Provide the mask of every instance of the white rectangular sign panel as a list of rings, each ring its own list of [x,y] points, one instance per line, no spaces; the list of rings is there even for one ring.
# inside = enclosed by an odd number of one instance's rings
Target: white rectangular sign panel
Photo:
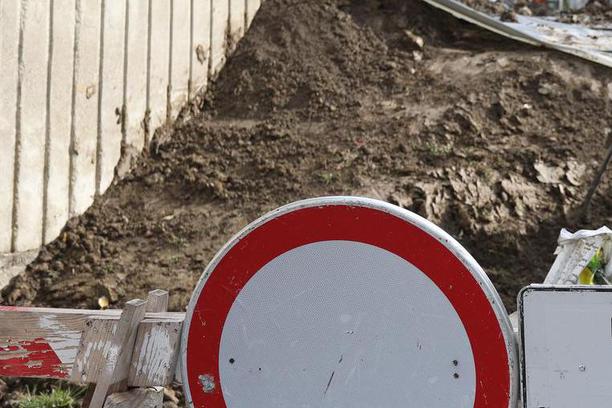
[[[522,397],[524,408],[596,408],[609,407],[612,402],[612,287],[600,286],[571,286],[555,287],[540,285],[533,285],[524,289],[519,296],[519,311],[521,319],[522,377]]]

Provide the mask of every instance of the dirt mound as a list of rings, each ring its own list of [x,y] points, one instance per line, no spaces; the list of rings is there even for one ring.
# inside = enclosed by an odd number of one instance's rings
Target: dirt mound
[[[565,216],[580,203],[598,160],[603,156],[602,146],[612,115],[610,95],[611,71],[550,51],[513,44],[454,19],[417,1],[268,0],[205,99],[203,112],[177,126],[164,143],[159,138],[149,157],[144,157],[132,174],[109,189],[86,214],[71,221],[59,238],[45,248],[35,262],[2,293],[3,303],[95,308],[98,296],[108,296],[115,307],[131,297],[142,297],[152,288],[170,289],[172,310],[183,309],[205,265],[231,235],[267,210],[297,199],[330,194],[364,195],[390,201],[424,215],[456,236],[485,268],[511,310],[519,287],[542,279],[551,263],[558,229],[571,224]],[[583,226],[599,226],[612,221],[612,184],[607,176],[594,200],[593,222]]]

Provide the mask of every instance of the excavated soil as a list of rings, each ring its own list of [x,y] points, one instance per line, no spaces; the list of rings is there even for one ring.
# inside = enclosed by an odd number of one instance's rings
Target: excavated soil
[[[71,221],[60,236],[2,294],[4,303],[96,308],[98,296],[107,295],[117,306],[125,299],[144,296],[151,287],[171,289],[173,310],[184,309],[195,283],[207,263],[229,237],[264,212],[296,199],[333,194],[363,195],[387,200],[417,212],[443,227],[465,245],[488,272],[512,310],[518,287],[542,279],[552,260],[559,228],[610,224],[612,200],[610,177],[605,177],[594,200],[592,222],[579,225],[568,216],[579,206],[601,157],[612,117],[612,72],[562,54],[511,43],[459,21],[416,1],[273,0],[266,2],[247,35],[198,108],[171,131],[158,134],[149,155],[141,160],[132,174],[109,189],[86,214]]]
[[[467,248],[488,273],[510,310],[515,309],[515,297],[521,286],[542,280],[551,264],[559,228],[597,227],[612,222],[612,181],[607,173],[595,196],[590,222],[579,223],[575,216],[602,155],[612,116],[612,71],[564,55],[511,42],[454,19],[416,0],[268,0],[212,88],[172,130],[158,133],[148,155],[144,156],[130,175],[112,186],[85,215],[71,220],[58,239],[43,249],[36,260],[2,292],[2,304],[97,308],[98,297],[107,296],[113,308],[154,288],[170,289],[172,310],[183,310],[204,267],[230,236],[266,211],[297,199],[334,194],[362,195],[386,200],[421,214],[448,231]]]

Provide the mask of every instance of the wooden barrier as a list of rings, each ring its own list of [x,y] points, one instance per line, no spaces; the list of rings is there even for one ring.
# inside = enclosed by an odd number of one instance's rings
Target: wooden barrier
[[[87,403],[90,408],[141,406],[146,407],[161,406],[161,394],[158,389],[174,381],[180,346],[180,334],[185,314],[167,312],[168,292],[156,290],[149,293],[147,300],[134,300],[127,302],[125,309],[100,311],[90,310],[8,307],[0,305],[0,376],[51,378],[62,379],[81,384],[96,384],[90,390]]]

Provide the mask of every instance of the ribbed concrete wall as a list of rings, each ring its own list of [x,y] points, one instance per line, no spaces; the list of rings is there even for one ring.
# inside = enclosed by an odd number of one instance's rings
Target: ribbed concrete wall
[[[176,118],[182,106],[220,70],[231,47],[245,32],[260,4],[260,0],[0,0],[0,214],[0,288],[3,284],[2,264],[12,264],[11,255],[35,250],[56,237],[69,218],[85,211],[92,203],[95,195],[104,192],[114,179],[116,166],[122,157],[142,150],[157,127]]]

